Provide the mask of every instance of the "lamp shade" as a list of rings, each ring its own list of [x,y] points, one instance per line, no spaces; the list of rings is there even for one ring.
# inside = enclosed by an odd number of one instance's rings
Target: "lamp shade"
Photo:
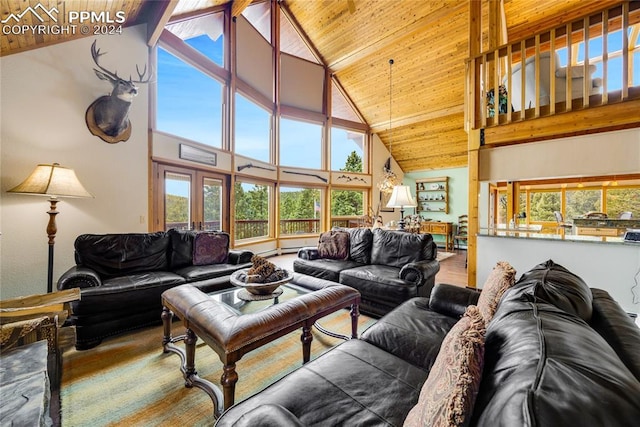
[[[60,197],[94,197],[83,186],[79,181],[74,171],[71,169],[61,166],[57,163],[51,164],[38,164],[30,176],[17,186],[7,192],[40,195],[46,195],[53,198]]]
[[[387,207],[391,208],[395,208],[414,207],[417,205],[411,194],[410,187],[403,185],[398,185],[393,188],[393,191],[387,204]]]

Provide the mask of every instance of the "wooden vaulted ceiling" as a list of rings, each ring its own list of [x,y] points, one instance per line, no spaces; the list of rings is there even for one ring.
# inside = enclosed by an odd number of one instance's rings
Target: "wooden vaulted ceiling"
[[[280,0],[282,4],[340,83],[373,132],[378,134],[404,172],[467,166],[467,134],[464,129],[465,61],[469,55],[469,4],[469,0]],[[69,0],[0,0],[0,16],[3,21],[12,13],[18,13],[29,5],[106,12],[126,11],[128,25],[147,22],[152,26],[162,26],[171,16],[191,14],[230,2],[235,13],[244,9],[252,0],[93,0],[89,1]],[[508,40],[518,40],[550,25],[565,22],[622,2],[618,0],[503,0]],[[52,35],[29,37],[2,34],[1,47],[4,55],[67,40],[81,35]],[[393,59],[391,110],[390,105],[389,59]],[[487,1],[483,1],[483,21],[487,18]],[[486,33],[482,46],[486,47]]]

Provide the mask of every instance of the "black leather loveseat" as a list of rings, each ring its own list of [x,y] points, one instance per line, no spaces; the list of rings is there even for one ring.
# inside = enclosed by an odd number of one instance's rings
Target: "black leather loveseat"
[[[476,291],[444,284],[436,285],[430,298],[415,298],[401,305],[364,332],[361,338],[344,342],[251,397],[229,408],[217,421],[216,426],[345,426],[356,425],[379,426],[452,425],[492,426],[632,426],[640,420],[640,330],[614,300],[603,290],[591,289],[578,277],[549,260],[526,273],[500,298],[497,292],[492,304],[492,292],[486,291],[484,303]],[[450,338],[474,309],[484,328],[468,329],[467,342],[474,342],[474,352],[465,352],[465,346],[450,347]],[[487,308],[499,302],[494,318],[486,316]],[[461,359],[479,369],[464,369]],[[451,368],[442,376],[442,366]]]
[[[362,312],[378,317],[383,315],[410,298],[418,296],[428,297],[435,282],[435,276],[441,267],[436,259],[437,247],[430,234],[414,234],[406,232],[379,229],[357,228],[342,229],[335,228],[330,232],[322,233],[320,243],[326,242],[325,235],[331,233],[348,233],[348,251],[344,251],[345,256],[324,257],[320,246],[301,248],[298,252],[298,258],[294,260],[293,267],[295,272],[316,277],[350,286],[358,290],[361,294],[362,301],[360,307]]]
[[[80,350],[91,348],[99,344],[105,337],[155,323],[160,323],[161,295],[165,290],[178,285],[189,283],[205,292],[211,292],[231,286],[229,276],[238,269],[250,267],[253,252],[229,250],[229,234],[222,232],[197,232],[172,229],[166,232],[113,234],[85,234],[77,237],[74,244],[76,265],[63,274],[57,284],[58,289],[81,288],[81,300],[72,303],[73,314],[71,320],[76,326],[76,348]]]

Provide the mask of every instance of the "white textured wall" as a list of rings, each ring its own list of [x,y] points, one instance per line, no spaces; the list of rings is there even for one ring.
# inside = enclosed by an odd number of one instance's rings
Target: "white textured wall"
[[[478,236],[478,255],[477,286],[481,288],[497,261],[508,261],[517,271],[517,278],[537,265],[550,259],[566,268],[583,279],[590,287],[604,289],[628,312],[640,314],[640,285],[636,286],[640,281],[640,247],[628,244],[535,239],[500,237]]]
[[[93,36],[0,58],[1,91],[0,140],[1,159],[0,166],[0,292],[1,299],[46,292],[48,248],[46,230],[49,205],[46,197],[19,195],[5,192],[26,178],[38,163],[57,163],[75,170],[80,181],[96,197],[92,199],[64,199],[58,204],[57,231],[55,250],[54,281],[74,263],[73,243],[77,235],[84,233],[147,232],[148,200],[148,86],[143,84],[130,112],[133,130],[129,141],[110,145],[90,133],[85,123],[85,111],[94,99],[111,91],[110,83],[98,79],[94,72],[90,49]],[[100,59],[105,68],[116,69],[121,76],[136,75],[135,65],[148,62],[148,49],[145,42],[146,29],[145,25],[125,29],[122,35],[98,36],[98,47],[107,54]]]

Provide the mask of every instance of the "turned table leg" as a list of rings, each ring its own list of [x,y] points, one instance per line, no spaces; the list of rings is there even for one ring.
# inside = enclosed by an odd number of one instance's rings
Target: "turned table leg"
[[[238,380],[238,375],[236,371],[236,363],[230,363],[223,366],[223,372],[221,378],[221,383],[223,387],[224,403],[224,409],[228,408],[234,404],[235,396],[235,387]]]
[[[195,354],[197,338],[196,334],[190,329],[186,327],[185,348],[185,386],[192,387],[193,385],[192,377],[197,375],[195,368]]]
[[[351,323],[352,331],[351,338],[353,339],[357,339],[358,337],[357,328],[358,330],[359,307],[359,304],[353,304],[352,303],[350,312],[351,318]]]
[[[162,340],[163,348],[163,352],[166,353],[169,351],[166,346],[168,344],[172,342],[171,331],[171,325],[173,314],[167,307],[163,307],[161,317],[163,324],[163,342]]]
[[[303,354],[303,364],[307,363],[310,359],[311,344],[313,340],[313,336],[311,330],[313,325],[304,325],[302,329],[302,333],[301,338]]]

